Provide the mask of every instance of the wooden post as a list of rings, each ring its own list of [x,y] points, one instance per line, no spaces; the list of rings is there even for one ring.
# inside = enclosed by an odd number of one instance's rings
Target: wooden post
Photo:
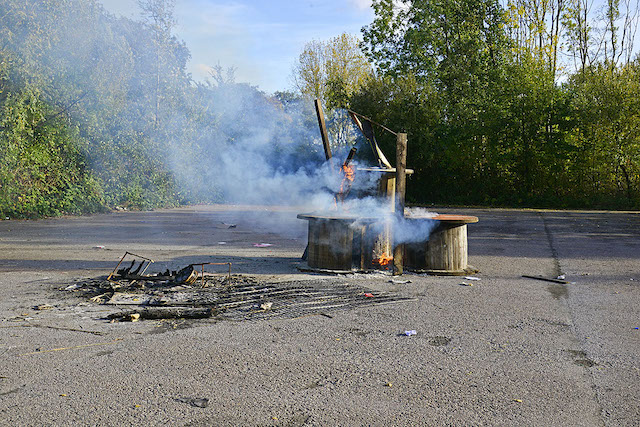
[[[405,196],[406,186],[406,169],[407,147],[407,133],[397,133],[396,156],[396,171],[395,194],[395,207],[396,223],[401,224],[404,219]],[[404,244],[394,243],[393,263],[394,263],[393,275],[403,275],[403,258]]]
[[[328,137],[323,110],[321,105],[321,101],[319,99],[315,99],[314,101],[319,125],[326,158],[326,160],[330,160],[332,156],[331,150],[329,142]]]

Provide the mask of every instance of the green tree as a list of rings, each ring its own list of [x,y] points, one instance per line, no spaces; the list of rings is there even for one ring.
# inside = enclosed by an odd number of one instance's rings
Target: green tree
[[[372,78],[372,67],[361,51],[359,45],[359,40],[355,37],[345,33],[325,41],[313,41],[306,44],[293,68],[293,78],[295,87],[304,98],[311,99],[317,98],[323,101],[328,118],[327,122],[330,140],[337,146],[349,144],[354,141],[355,135],[351,126],[351,120],[343,109],[349,107],[351,97],[365,85],[368,79]]]
[[[313,41],[306,44],[298,58],[293,70],[294,85],[303,96],[322,99],[330,109],[348,107],[349,97],[360,89],[372,74],[372,67],[362,53],[359,47],[359,40],[354,36],[345,33],[325,41]]]

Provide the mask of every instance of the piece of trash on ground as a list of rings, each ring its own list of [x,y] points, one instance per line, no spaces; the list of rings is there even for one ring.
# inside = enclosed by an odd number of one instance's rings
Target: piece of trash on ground
[[[182,403],[186,403],[194,407],[205,408],[208,406],[209,399],[205,398],[176,398],[175,400]]]
[[[468,287],[475,286],[471,283],[462,282],[458,285],[463,286],[470,286]]]
[[[524,402],[520,399],[513,399],[514,402],[520,403]]]
[[[73,284],[63,288],[68,291],[75,290],[76,290],[82,287],[82,285],[77,284]]]
[[[55,308],[51,305],[47,304],[41,304],[43,305],[34,306],[33,309],[38,310],[47,310]]]
[[[94,246],[93,249],[105,249],[105,246],[101,245],[96,245],[98,246]]]
[[[409,336],[417,335],[417,331],[415,330],[406,330],[408,331],[404,331],[404,335]]]
[[[396,279],[392,279],[388,282],[396,284],[407,284],[412,282],[409,280],[402,280]]]
[[[267,311],[271,309],[273,304],[272,302],[268,302],[260,305],[260,308],[265,311]]]
[[[369,298],[373,298],[375,296],[371,293],[365,293],[364,296]]]
[[[479,281],[482,279],[474,276],[465,276],[464,279],[474,281]]]
[[[563,274],[559,275],[556,278],[556,279],[561,280],[565,280],[565,277],[567,277]]]
[[[219,244],[217,245],[226,245],[227,243],[228,242],[221,241],[217,243]]]
[[[553,278],[546,278],[541,276],[523,275],[521,276],[524,278],[545,281],[555,283],[566,284],[570,284],[570,283],[563,279]]]
[[[235,224],[233,224],[221,222],[217,224],[216,223],[215,228],[222,229],[228,229],[235,228],[238,226]]]
[[[253,246],[255,247],[259,247],[261,248],[273,246],[272,244],[266,243],[254,243]]]

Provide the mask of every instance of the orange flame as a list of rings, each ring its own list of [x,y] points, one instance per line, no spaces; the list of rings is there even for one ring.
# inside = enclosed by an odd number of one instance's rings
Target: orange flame
[[[393,260],[393,256],[391,256],[385,253],[383,253],[380,257],[373,260],[373,265],[375,265],[388,269],[388,267]]]
[[[342,168],[343,174],[344,172],[345,178],[343,179],[343,183],[346,180],[353,182],[355,177],[355,171],[353,167],[348,165],[343,165]]]
[[[340,187],[339,193],[335,197],[335,206],[337,210],[337,201],[343,202],[350,190],[351,184],[354,180],[355,176],[355,169],[347,164],[342,164],[341,170],[344,175]]]

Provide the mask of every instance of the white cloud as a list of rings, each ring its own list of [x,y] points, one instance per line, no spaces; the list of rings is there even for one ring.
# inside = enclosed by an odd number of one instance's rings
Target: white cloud
[[[373,1],[369,0],[349,0],[350,3],[360,10],[365,10],[370,8]]]

